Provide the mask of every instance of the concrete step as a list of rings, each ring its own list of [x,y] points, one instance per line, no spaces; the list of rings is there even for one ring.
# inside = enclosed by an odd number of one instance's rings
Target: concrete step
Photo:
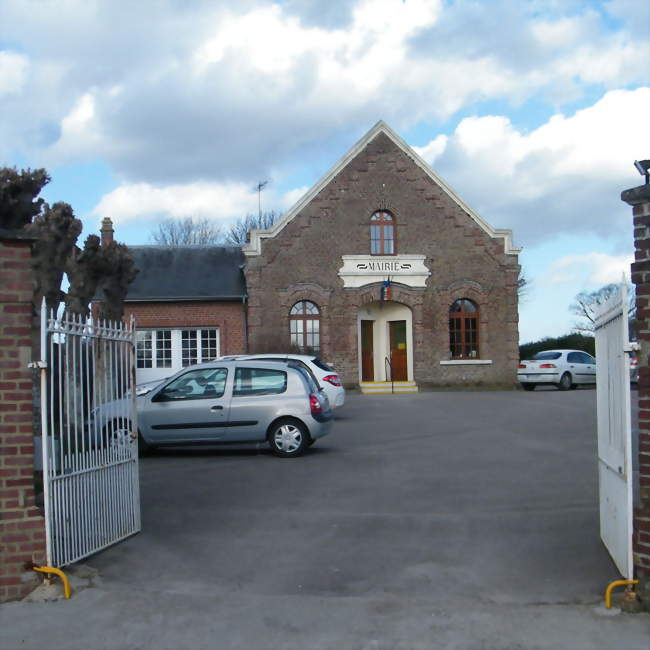
[[[394,394],[417,393],[418,391],[417,383],[410,381],[396,381],[394,382],[361,382],[360,385],[361,392],[364,394]]]

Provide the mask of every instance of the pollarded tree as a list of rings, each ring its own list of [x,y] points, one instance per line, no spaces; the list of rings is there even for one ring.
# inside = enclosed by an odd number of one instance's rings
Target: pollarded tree
[[[25,232],[36,239],[33,250],[33,266],[35,273],[35,298],[34,302],[37,309],[40,305],[41,299],[44,295],[48,309],[56,311],[65,294],[60,290],[66,265],[74,249],[79,235],[82,229],[82,222],[76,218],[70,205],[59,201],[51,207],[44,203],[45,208],[34,221],[25,227]]]
[[[96,292],[99,283],[106,271],[105,264],[99,237],[95,235],[89,235],[85,240],[83,250],[76,246],[68,257],[65,270],[69,281],[69,288],[65,300],[67,313],[88,317],[90,310],[89,306]]]
[[[124,312],[124,303],[130,283],[134,280],[138,272],[131,253],[126,245],[114,241],[101,247],[103,273],[99,283],[103,294],[100,309],[100,317],[109,320],[118,322],[122,320]]]
[[[31,223],[42,211],[45,201],[41,198],[37,198],[44,186],[51,180],[45,169],[23,170],[19,172],[14,168],[0,168],[0,228],[14,230],[20,229]]]

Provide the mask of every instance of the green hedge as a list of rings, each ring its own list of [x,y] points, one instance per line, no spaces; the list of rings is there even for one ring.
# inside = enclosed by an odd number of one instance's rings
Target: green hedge
[[[524,344],[519,346],[520,359],[531,359],[537,352],[552,349],[572,349],[585,351],[592,355],[595,355],[595,340],[593,336],[576,333],[572,333],[559,337],[546,337],[538,341]]]

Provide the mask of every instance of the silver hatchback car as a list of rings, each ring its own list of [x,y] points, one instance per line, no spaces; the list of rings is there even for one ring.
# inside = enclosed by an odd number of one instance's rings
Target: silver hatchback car
[[[267,442],[276,455],[286,457],[299,456],[312,442],[330,432],[333,417],[328,398],[305,370],[282,363],[239,361],[216,361],[188,367],[153,387],[149,392],[137,395],[138,442],[141,452],[153,447],[179,445],[257,444]],[[128,412],[126,398],[97,407],[93,413],[94,426],[107,441],[123,439],[131,429],[123,414]]]

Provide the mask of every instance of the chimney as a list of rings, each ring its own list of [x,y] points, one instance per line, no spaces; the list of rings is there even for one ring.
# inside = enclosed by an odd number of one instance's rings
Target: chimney
[[[101,234],[101,243],[103,247],[113,242],[114,238],[114,231],[112,222],[110,218],[107,217],[102,220],[102,225],[100,230]]]

